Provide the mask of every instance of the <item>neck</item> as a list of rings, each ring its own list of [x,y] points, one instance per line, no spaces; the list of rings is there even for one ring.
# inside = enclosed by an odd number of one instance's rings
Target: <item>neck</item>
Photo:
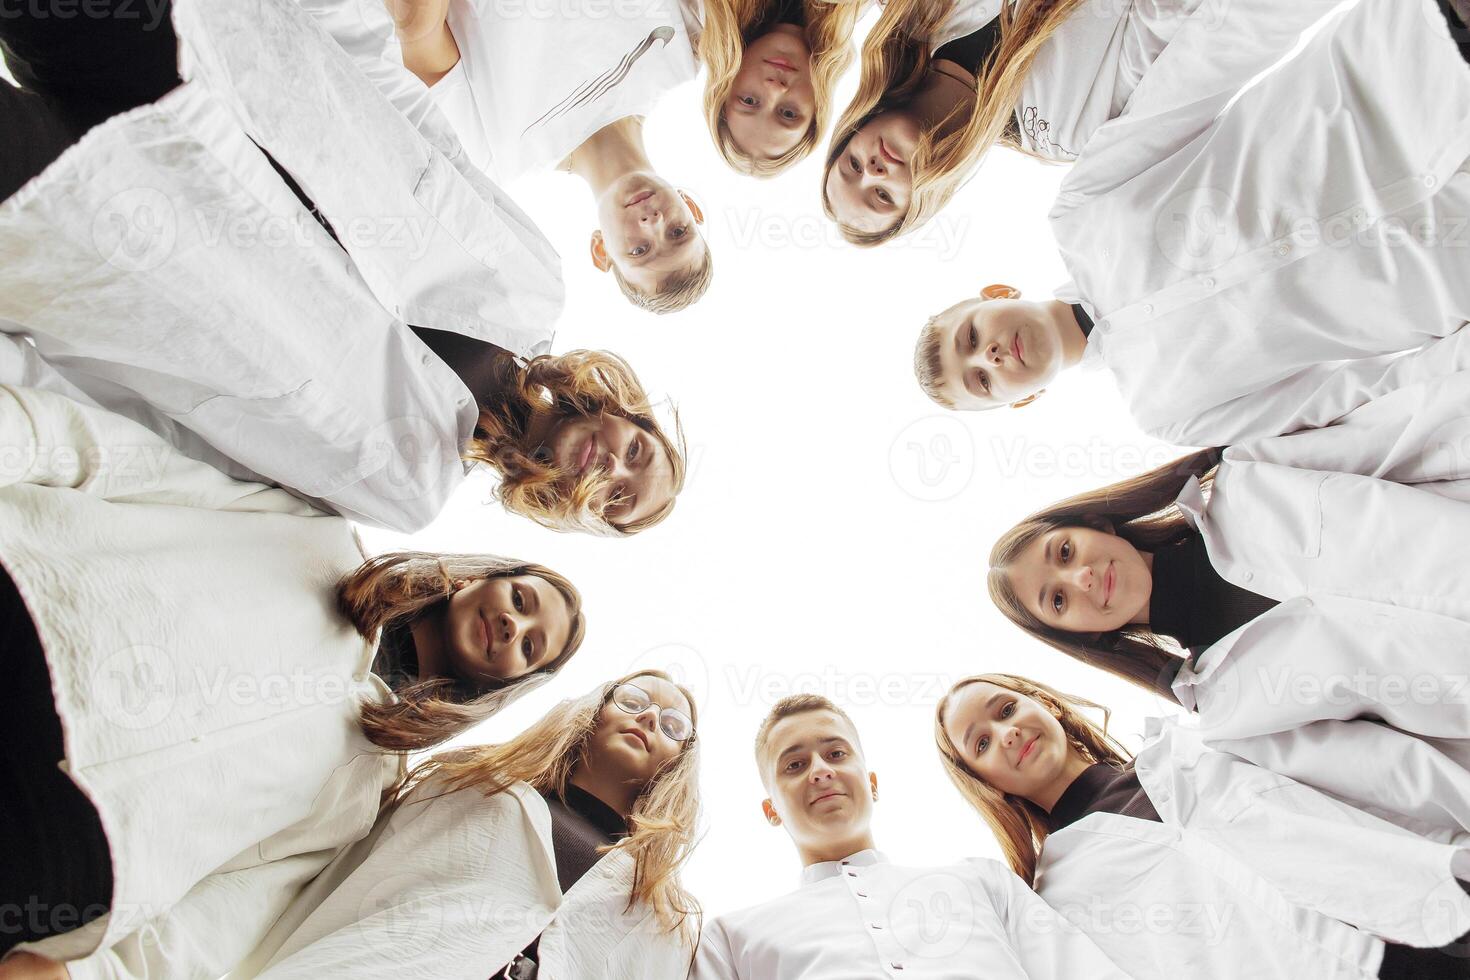
[[[819,863],[841,860],[855,853],[869,849],[876,849],[871,830],[866,829],[852,836],[830,841],[824,841],[814,846],[798,845],[798,851],[804,867]]]
[[[937,59],[932,63],[923,83],[909,104],[909,109],[918,117],[922,129],[933,132],[934,138],[942,138],[958,130],[967,122],[975,104],[976,96],[974,76],[957,63],[944,59]]]
[[[1033,803],[1050,813],[1062,795],[1091,764],[1073,749],[1068,752],[1067,759],[1061,772],[1052,783],[1030,798]]]
[[[573,769],[568,781],[573,785],[595,797],[615,811],[627,822],[630,817],[643,787],[633,783],[606,776],[578,763]]]
[[[419,667],[419,680],[448,676],[445,652],[445,619],[448,601],[433,606],[413,622],[410,631]]]
[[[1071,305],[1059,300],[1050,300],[1045,305],[1056,326],[1056,332],[1061,344],[1062,364],[1064,368],[1074,366],[1081,361],[1086,349],[1088,340]]]
[[[653,168],[644,148],[641,117],[624,117],[600,129],[576,148],[566,159],[564,166],[587,183],[595,199],[599,199],[614,183],[632,173],[651,172]]]

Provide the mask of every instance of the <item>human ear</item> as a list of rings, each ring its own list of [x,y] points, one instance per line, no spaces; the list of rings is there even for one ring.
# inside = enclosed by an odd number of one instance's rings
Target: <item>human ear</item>
[[[869,778],[870,788],[873,800],[876,802],[879,798],[878,787],[878,778],[875,772],[871,772],[868,774]]]
[[[997,283],[984,286],[979,294],[983,300],[1003,299],[1019,299],[1021,295],[1021,290],[1007,284]]]
[[[1016,401],[1009,406],[1014,409],[1018,409],[1023,408],[1032,403],[1044,394],[1046,389],[1043,388],[1034,393]]]
[[[678,192],[688,207],[695,220],[696,224],[704,224],[704,216],[701,208],[689,194],[683,191]]]
[[[777,827],[781,825],[781,817],[776,813],[771,800],[768,798],[762,801],[762,810],[765,817],[772,827]]]
[[[590,252],[593,265],[601,272],[607,272],[611,266],[611,261],[607,253],[601,229],[592,231],[590,246]]]

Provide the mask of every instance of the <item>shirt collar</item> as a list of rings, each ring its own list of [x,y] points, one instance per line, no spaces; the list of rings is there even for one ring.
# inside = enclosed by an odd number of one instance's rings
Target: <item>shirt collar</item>
[[[806,866],[802,872],[802,885],[811,884],[841,875],[844,867],[849,865],[861,867],[872,866],[881,863],[889,863],[886,855],[874,849],[864,849],[838,861],[821,862]]]

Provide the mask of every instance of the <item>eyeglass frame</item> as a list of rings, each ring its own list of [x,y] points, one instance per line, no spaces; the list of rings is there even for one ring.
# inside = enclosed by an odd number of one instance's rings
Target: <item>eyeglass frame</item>
[[[696,741],[697,731],[694,719],[680,709],[664,706],[655,701],[647,691],[630,681],[625,681],[615,686],[609,695],[607,703],[614,705],[618,710],[633,717],[647,710],[648,705],[655,708],[655,725],[661,733],[675,743],[686,747]],[[671,713],[688,721],[690,732],[684,739],[676,738],[663,729],[661,723],[665,712]],[[626,688],[637,692],[648,704],[637,712],[632,712],[617,702],[618,692]]]

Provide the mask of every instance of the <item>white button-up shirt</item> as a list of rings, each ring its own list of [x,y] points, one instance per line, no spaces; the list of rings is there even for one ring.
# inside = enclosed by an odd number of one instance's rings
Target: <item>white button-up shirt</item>
[[[470,391],[408,328],[408,324],[461,333],[525,357],[547,351],[563,298],[558,258],[538,230],[499,190],[465,161],[441,116],[427,106],[416,129],[312,20],[289,0],[191,0],[174,4],[184,83],[157,101],[102,122],[0,207],[0,330],[29,336],[36,348],[11,347],[0,382],[26,382],[36,354],[98,403],[147,425],[185,452],[239,478],[274,482],[359,521],[409,532],[430,522],[465,474],[460,452],[478,417]],[[270,166],[262,147],[292,176],[331,224],[341,245],[320,227]]]
[[[693,971],[694,980],[968,980],[981,976],[989,980],[1125,980],[1125,976],[1087,938],[1076,931],[1006,868],[993,860],[974,858],[936,869],[895,866],[880,852],[866,849],[840,861],[820,863],[804,868],[800,889],[759,906],[722,916],[706,924]]]

